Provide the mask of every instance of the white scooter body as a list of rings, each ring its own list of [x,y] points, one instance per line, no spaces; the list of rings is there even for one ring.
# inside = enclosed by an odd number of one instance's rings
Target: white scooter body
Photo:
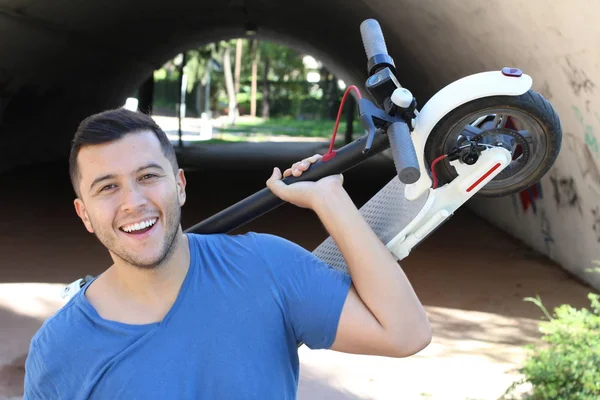
[[[470,198],[503,170],[512,160],[512,154],[507,150],[500,147],[495,147],[484,150],[475,165],[464,164],[457,160],[449,163],[457,170],[458,176],[452,182],[435,189],[429,188],[429,193],[424,206],[409,224],[385,245],[398,261],[408,256],[413,247],[417,245],[445,221],[461,206]]]
[[[432,182],[424,162],[424,150],[426,142],[436,124],[450,112],[467,102],[481,98],[499,95],[517,96],[526,93],[532,86],[532,78],[524,73],[519,76],[507,76],[501,71],[490,71],[467,76],[448,85],[435,94],[425,105],[413,121],[414,130],[411,135],[419,162],[420,178],[416,183],[405,185],[405,196],[407,200],[412,201],[420,197],[425,191],[429,190],[426,203],[413,220],[386,245],[398,261],[408,256],[412,248],[420,242],[432,232],[470,198],[503,170],[512,160],[511,152],[503,148],[496,147],[485,150],[475,165],[470,166],[457,160],[450,163],[456,170],[458,177],[446,185],[433,189]]]

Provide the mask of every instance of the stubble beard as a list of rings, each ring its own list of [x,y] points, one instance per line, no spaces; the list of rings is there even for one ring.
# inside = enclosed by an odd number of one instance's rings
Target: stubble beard
[[[145,261],[140,257],[134,253],[129,252],[124,246],[118,244],[118,239],[114,235],[106,234],[100,230],[95,229],[90,219],[96,237],[105,248],[115,257],[119,258],[129,265],[136,268],[147,270],[151,270],[156,269],[167,263],[173,254],[179,241],[179,232],[181,216],[181,208],[176,200],[169,208],[163,218],[165,234],[160,251],[155,259],[151,261]]]

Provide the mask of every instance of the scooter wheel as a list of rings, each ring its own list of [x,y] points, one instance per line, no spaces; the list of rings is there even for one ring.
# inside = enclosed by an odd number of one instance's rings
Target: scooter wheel
[[[493,96],[477,99],[460,106],[450,112],[436,124],[425,145],[424,158],[431,176],[431,162],[441,155],[446,154],[470,139],[478,140],[482,144],[490,146],[503,146],[512,153],[512,162],[497,176],[474,195],[480,197],[500,197],[519,192],[530,187],[539,181],[550,169],[558,156],[562,141],[562,129],[558,115],[552,105],[540,93],[530,90],[522,95],[516,96]],[[451,166],[446,158],[436,164],[435,170],[438,180],[438,186],[451,182],[457,175],[455,168]]]

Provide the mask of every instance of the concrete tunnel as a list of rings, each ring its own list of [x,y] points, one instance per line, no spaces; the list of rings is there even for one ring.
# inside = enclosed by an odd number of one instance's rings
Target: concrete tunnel
[[[220,1],[105,1],[101,2],[1,0],[0,11],[0,174],[10,180],[9,191],[1,190],[3,209],[0,232],[10,238],[14,231],[25,244],[32,232],[37,248],[29,254],[24,266],[10,239],[0,243],[0,254],[10,253],[8,263],[25,270],[38,282],[67,282],[88,271],[79,266],[62,272],[44,265],[47,252],[59,253],[53,258],[59,264],[69,258],[53,246],[69,246],[80,258],[105,257],[104,252],[88,251],[76,220],[64,236],[53,226],[65,215],[72,215],[71,197],[46,198],[44,193],[67,193],[70,184],[65,180],[59,187],[40,184],[51,171],[44,171],[44,163],[67,159],[70,139],[78,123],[88,115],[104,109],[122,106],[165,61],[192,47],[217,40],[245,36],[247,24],[255,24],[259,38],[280,42],[317,57],[348,84],[362,85],[366,76],[366,59],[358,27],[365,18],[376,18],[382,27],[390,54],[395,60],[401,84],[413,92],[421,108],[432,95],[446,85],[469,74],[510,66],[517,67],[533,77],[533,88],[549,99],[559,114],[563,129],[562,151],[552,170],[531,190],[499,199],[475,198],[468,202],[468,209],[550,259],[580,280],[600,290],[600,275],[587,271],[600,256],[600,110],[598,80],[600,74],[599,25],[596,20],[600,7],[595,1],[559,2],[550,7],[540,2],[490,0],[486,1],[325,1],[305,0],[294,7],[283,2],[242,0]],[[449,278],[446,266],[432,261],[427,272],[412,273],[424,297],[443,292],[443,305],[461,310],[460,314],[434,307],[435,330],[451,350],[443,354],[432,350],[432,360],[440,360],[448,354],[506,356],[509,350],[488,350],[488,343],[475,348],[471,339],[487,334],[520,345],[522,337],[533,337],[538,333],[533,323],[518,323],[524,329],[513,335],[504,335],[512,321],[480,315],[465,323],[465,313],[495,285],[505,296],[492,296],[483,309],[519,310],[523,295],[535,295],[539,267],[521,271],[522,264],[509,257],[501,258],[509,274],[501,276],[488,269],[484,249],[474,249],[474,262]],[[472,389],[470,398],[482,398],[487,385],[500,394],[510,383],[502,371],[486,369],[477,361],[467,364],[442,364],[434,373],[418,360],[402,368],[424,387],[431,388],[431,380],[445,399],[453,386]],[[0,321],[13,321],[0,330],[3,346],[0,359],[0,394],[18,395],[22,385],[22,365],[30,336],[56,303],[42,307],[36,320],[0,309]],[[362,380],[353,375],[340,382],[349,387],[372,376],[377,380],[384,374],[366,359],[339,358],[336,365],[304,354],[309,372],[323,368],[343,370],[347,362],[362,375]],[[0,303],[26,307],[31,297],[55,298],[54,288],[42,289],[27,297],[7,284],[0,293]],[[570,298],[585,304],[585,288],[562,285],[566,279],[554,273],[554,284],[546,286],[546,294],[556,293],[555,301]],[[514,248],[495,241],[495,234],[462,219],[458,221],[477,239],[499,249]],[[462,245],[468,245],[468,236],[442,249],[459,270],[464,264]],[[28,193],[28,183],[12,173],[40,166],[37,190]],[[520,297],[512,297],[505,280],[526,280]],[[390,367],[389,393],[396,393],[400,367]],[[475,292],[467,295],[446,290],[451,286],[469,285]],[[428,241],[417,264],[439,249]],[[47,225],[30,230],[38,217],[48,213]],[[534,311],[517,311],[517,317],[538,318]],[[469,281],[475,263],[482,275]],[[10,192],[15,186],[24,190],[15,198]],[[23,282],[6,273],[5,282]],[[56,240],[46,244],[49,234]]]
[[[365,79],[366,61],[358,26],[366,18],[376,18],[381,24],[390,54],[395,59],[401,84],[412,91],[421,106],[443,86],[468,74],[510,66],[518,67],[533,77],[535,89],[551,101],[561,118],[564,137],[560,156],[549,174],[531,191],[499,199],[472,199],[468,206],[484,218],[544,254],[587,283],[600,287],[600,276],[587,271],[600,256],[600,116],[597,81],[600,71],[599,26],[593,19],[600,6],[591,0],[579,0],[576,5],[561,3],[548,7],[536,2],[506,1],[358,1],[346,2],[305,0],[294,8],[283,2],[242,0],[217,2],[177,0],[167,3],[158,1],[44,2],[25,0],[5,0],[0,6],[0,172],[66,157],[71,136],[81,119],[99,110],[120,106],[129,95],[134,94],[155,69],[180,52],[197,45],[221,39],[245,36],[246,24],[255,24],[260,38],[281,42],[320,58],[337,75],[348,83],[362,85]]]

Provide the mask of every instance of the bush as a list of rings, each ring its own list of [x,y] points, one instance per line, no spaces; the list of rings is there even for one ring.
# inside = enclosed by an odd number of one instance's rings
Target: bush
[[[576,309],[569,305],[561,305],[554,309],[554,317],[549,314],[539,297],[524,299],[534,303],[540,307],[548,319],[539,324],[543,345],[538,347],[529,345],[531,352],[523,367],[519,371],[524,377],[521,381],[514,384],[508,389],[507,394],[519,384],[528,383],[531,387],[529,400],[600,400],[600,295],[591,293],[587,295],[591,305],[591,309]]]
[[[525,381],[532,385],[532,400],[596,400],[600,398],[600,296],[591,293],[587,296],[590,299],[593,311],[586,309],[578,310],[569,305],[561,305],[555,309],[555,317],[540,323],[540,330],[543,334],[542,339],[549,346],[532,347],[533,353],[520,371],[525,377]]]

